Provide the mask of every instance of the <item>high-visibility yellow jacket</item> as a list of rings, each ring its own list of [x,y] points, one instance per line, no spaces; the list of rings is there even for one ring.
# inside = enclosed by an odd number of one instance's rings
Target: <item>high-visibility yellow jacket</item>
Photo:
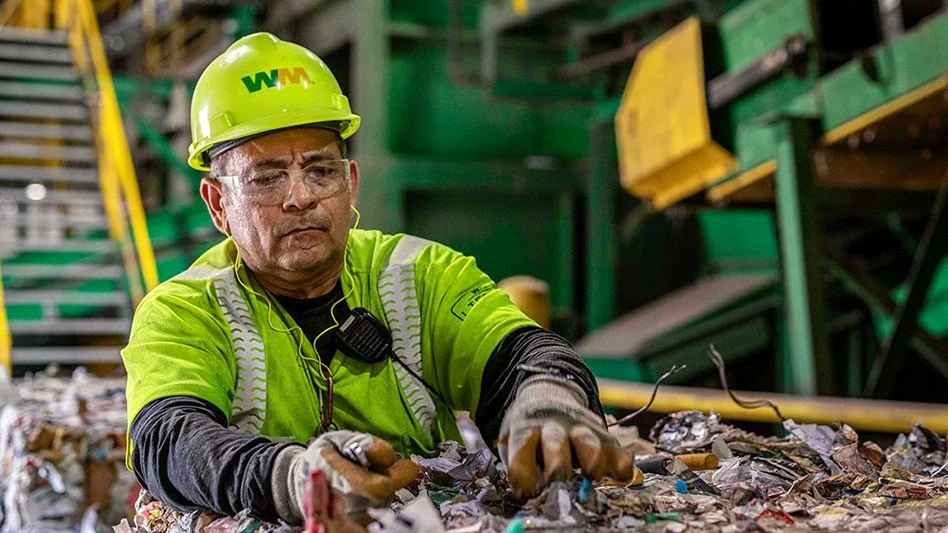
[[[395,353],[446,399],[448,408],[391,358],[373,364],[336,352],[329,365],[333,379],[333,419],[339,428],[372,433],[386,440],[402,453],[434,453],[437,442],[457,436],[453,410],[477,411],[483,370],[496,345],[514,329],[534,325],[476,265],[475,260],[440,244],[407,235],[386,235],[376,231],[351,230],[346,253],[346,271],[340,278],[349,308],[364,307],[392,330]],[[129,344],[121,353],[128,374],[127,391],[129,426],[144,406],[159,398],[182,395],[200,398],[218,407],[237,431],[306,443],[320,424],[320,402],[327,388],[314,348],[284,308],[264,289],[242,263],[235,266],[236,246],[230,238],[207,251],[186,271],[151,290],[135,312]],[[128,458],[135,443],[129,441]]]

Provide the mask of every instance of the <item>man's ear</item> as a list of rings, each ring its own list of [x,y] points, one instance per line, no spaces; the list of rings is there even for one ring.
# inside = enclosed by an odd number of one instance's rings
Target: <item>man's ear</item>
[[[349,195],[350,205],[355,205],[357,197],[359,182],[359,170],[357,162],[354,160],[349,160],[350,170],[350,188]]]
[[[204,177],[201,182],[200,189],[200,194],[208,209],[209,213],[216,228],[223,233],[229,236],[230,232],[229,224],[226,217],[226,210],[223,202],[221,186],[220,182],[212,178]]]

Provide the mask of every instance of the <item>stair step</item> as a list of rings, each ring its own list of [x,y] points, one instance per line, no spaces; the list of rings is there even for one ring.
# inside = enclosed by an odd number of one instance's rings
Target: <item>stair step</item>
[[[129,304],[129,297],[123,291],[99,292],[84,292],[72,290],[23,290],[9,289],[4,292],[4,303],[8,305],[15,304],[34,304],[39,303],[72,304],[115,305],[124,305]]]
[[[68,191],[52,190],[47,190],[46,195],[43,199],[37,202],[43,205],[69,205],[98,206],[102,205],[102,194],[98,191],[80,191],[72,190]],[[18,202],[25,203],[34,201],[28,199],[24,187],[5,187],[0,189],[0,199],[4,198],[8,198]]]
[[[0,61],[0,78],[7,79],[28,79],[47,80],[78,81],[80,77],[78,71],[72,66],[45,65],[43,64],[14,62],[8,61]]]
[[[76,146],[19,142],[0,142],[0,158],[7,159],[41,160],[91,164],[96,162],[97,156],[95,148],[87,146]]]
[[[11,180],[28,181],[44,181],[97,184],[98,180],[97,170],[93,168],[80,168],[20,165],[0,165],[0,183]]]
[[[0,136],[39,139],[92,142],[92,133],[90,127],[86,125],[43,124],[11,121],[0,121]]]
[[[0,81],[0,94],[4,99],[17,98],[22,99],[60,101],[82,102],[85,96],[85,93],[81,86],[75,85],[45,84],[35,83],[24,83],[9,81]]]
[[[49,63],[72,64],[74,59],[71,49],[67,47],[20,43],[7,43],[0,41],[0,58],[18,61],[28,61],[44,63]]]
[[[37,119],[52,119],[88,123],[90,115],[87,107],[80,103],[63,103],[7,101],[0,101],[0,116],[10,118]]]
[[[9,330],[12,335],[124,335],[129,332],[131,321],[125,318],[85,318],[81,319],[57,319],[35,320],[8,320]]]
[[[40,44],[50,46],[68,47],[68,33],[64,31],[39,30],[23,28],[9,27],[4,27],[0,29],[0,42],[31,44]]]
[[[15,347],[10,351],[12,364],[46,364],[54,362],[62,364],[114,363],[121,363],[120,347],[57,347]]]
[[[95,230],[103,230],[108,229],[108,221],[104,215],[100,214],[60,214],[56,215],[57,227],[68,229]],[[48,223],[49,215],[41,213],[20,213],[8,218],[0,218],[0,224],[6,224],[11,223],[15,228],[42,227],[44,223]]]
[[[0,241],[0,251],[17,253],[30,252],[97,253],[109,254],[118,252],[118,244],[110,240],[89,240],[91,241],[64,239],[58,242],[32,242],[20,240],[16,241]]]
[[[124,276],[124,271],[122,267],[117,265],[89,264],[74,264],[65,265],[10,264],[2,265],[2,273],[4,278],[38,279],[89,280],[110,279],[117,279]]]

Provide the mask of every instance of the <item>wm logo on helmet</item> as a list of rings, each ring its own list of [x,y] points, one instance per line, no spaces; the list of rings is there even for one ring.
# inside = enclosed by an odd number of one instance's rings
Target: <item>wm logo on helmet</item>
[[[291,70],[286,68],[273,69],[269,71],[262,71],[255,73],[254,77],[248,76],[244,76],[242,80],[249,93],[254,93],[265,87],[272,88],[289,84],[298,84],[303,80],[308,83],[312,83],[305,71],[302,67],[296,67]]]

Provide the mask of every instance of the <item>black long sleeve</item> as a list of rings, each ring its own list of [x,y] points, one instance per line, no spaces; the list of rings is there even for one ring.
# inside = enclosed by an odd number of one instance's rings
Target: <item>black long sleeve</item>
[[[518,368],[522,365],[560,372],[569,376],[585,391],[591,409],[602,416],[602,411],[597,384],[591,372],[569,343],[559,335],[538,327],[524,327],[516,330],[507,335],[494,350],[489,359],[482,378],[480,401],[474,419],[486,442],[492,444],[498,436],[503,416],[509,403],[513,398],[523,380],[536,372]]]
[[[275,443],[263,437],[253,437],[237,433],[225,427],[226,419],[223,413],[209,402],[192,397],[175,396],[152,401],[137,415],[131,426],[131,436],[135,446],[132,456],[132,466],[140,483],[164,503],[180,510],[210,510],[228,517],[248,508],[256,519],[275,522],[279,517],[274,505],[271,487],[271,474],[277,454],[291,444]],[[484,371],[480,403],[475,414],[475,421],[488,444],[496,440],[504,412],[523,380],[534,372],[517,368],[521,364],[561,372],[572,377],[585,390],[591,409],[602,414],[597,385],[591,373],[567,341],[553,333],[534,326],[513,331],[495,348]]]
[[[135,444],[132,463],[139,482],[162,502],[180,510],[208,509],[228,517],[248,508],[255,518],[272,522],[280,518],[274,506],[270,481],[275,459],[279,451],[290,445],[275,443],[263,437],[252,437],[240,434],[226,428],[226,416],[210,403],[194,397],[176,396],[157,400],[147,405],[136,417],[131,428],[132,439]],[[321,298],[302,300],[276,296],[297,322],[311,341],[334,321],[330,311],[334,302],[342,298],[341,284],[337,284],[331,292]],[[336,349],[334,335],[324,335],[316,348],[327,365]],[[336,310],[336,316],[345,316],[349,311],[344,302]]]
[[[276,456],[283,449],[294,444],[276,443],[265,438],[244,435],[227,428],[225,415],[211,403],[193,397],[175,396],[152,401],[137,415],[131,426],[131,435],[134,446],[132,464],[139,483],[165,504],[182,511],[210,510],[223,515],[232,516],[245,509],[250,509],[251,515],[260,520],[275,522],[279,517],[274,505],[271,487],[271,473]]]

